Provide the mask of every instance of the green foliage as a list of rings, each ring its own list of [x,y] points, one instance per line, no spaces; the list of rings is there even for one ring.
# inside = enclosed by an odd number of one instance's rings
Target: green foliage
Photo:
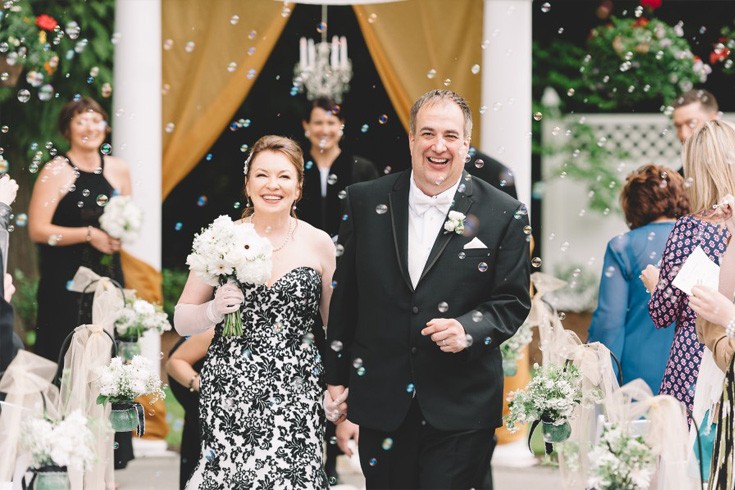
[[[181,269],[162,269],[163,311],[168,314],[170,320],[173,320],[175,306],[178,301],[188,277],[188,271]]]
[[[593,29],[588,40],[588,54],[583,58],[580,71],[590,93],[590,101],[603,109],[611,110],[622,107],[633,108],[642,101],[657,99],[668,105],[682,92],[693,88],[694,84],[705,82],[708,74],[702,61],[692,53],[688,41],[684,39],[681,24],[673,27],[657,19],[623,19],[612,17],[611,23]]]
[[[735,19],[731,25],[723,26],[720,32],[721,36],[717,43],[713,46],[713,50],[710,54],[710,63],[715,67],[721,67],[724,74],[731,75],[735,74]]]
[[[55,33],[60,30],[57,26],[56,20],[46,15],[34,16],[29,3],[15,0],[9,0],[0,12],[0,52],[6,56],[8,64],[26,67],[29,71],[38,72],[38,85],[43,82],[44,77],[53,74],[58,63],[58,57],[51,44],[49,37],[55,37]]]
[[[12,158],[22,161],[25,154],[32,158],[36,165],[62,150],[66,149],[66,142],[57,132],[56,123],[61,107],[77,94],[94,98],[109,112],[111,103],[109,97],[112,78],[113,47],[112,38],[114,23],[114,0],[96,0],[92,2],[81,0],[70,0],[63,2],[51,0],[40,0],[32,3],[34,12],[42,12],[56,19],[59,24],[48,41],[59,55],[58,67],[54,73],[44,78],[43,84],[49,84],[54,90],[49,100],[40,100],[48,93],[28,81],[35,83],[26,70],[15,87],[0,87],[0,124],[8,126],[9,131],[2,135],[2,146],[9,151]],[[30,96],[27,102],[21,102],[18,97],[19,90],[29,90]],[[28,0],[16,0],[12,2],[26,11],[30,8]],[[5,27],[0,24],[0,38]],[[12,172],[14,160],[9,158]]]
[[[12,304],[16,314],[21,320],[26,332],[35,330],[37,317],[37,301],[38,279],[34,279],[26,276],[21,269],[15,269],[14,274],[14,284],[16,287],[16,291],[12,299]]]
[[[605,215],[618,208],[617,204],[620,184],[615,168],[610,165],[611,161],[625,158],[626,154],[622,152],[613,153],[607,148],[603,137],[598,137],[594,132],[591,127],[581,122],[577,122],[572,125],[572,133],[576,136],[557,150],[569,156],[557,170],[556,175],[563,178],[568,177],[581,181],[586,185],[588,192],[588,205],[591,210],[599,212]]]

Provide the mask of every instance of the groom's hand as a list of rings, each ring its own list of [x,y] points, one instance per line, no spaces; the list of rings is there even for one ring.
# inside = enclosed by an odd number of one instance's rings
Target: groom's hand
[[[359,442],[359,426],[347,420],[346,420],[336,428],[337,445],[348,457],[352,457],[353,454],[352,447],[349,443],[350,440],[354,440],[357,445]]]
[[[324,405],[327,419],[337,425],[343,422],[346,418],[348,406],[346,402],[350,390],[341,385],[328,385]]]
[[[469,344],[465,330],[462,326],[456,319],[446,318],[435,318],[426,323],[427,327],[420,332],[424,336],[431,336],[431,340],[439,347],[442,352],[457,353],[467,348]]]

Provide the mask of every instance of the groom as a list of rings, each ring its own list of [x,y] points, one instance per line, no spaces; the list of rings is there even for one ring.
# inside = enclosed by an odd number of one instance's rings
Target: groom
[[[339,240],[343,249],[334,277],[328,328],[328,346],[325,358],[328,388],[333,399],[342,399],[349,386],[347,419],[359,426],[359,453],[368,488],[480,488],[490,465],[490,450],[495,428],[501,425],[503,378],[499,345],[515,333],[530,310],[529,285],[529,234],[527,214],[521,203],[463,171],[473,122],[467,102],[455,92],[435,89],[419,98],[411,108],[409,140],[413,169],[349,187]]]

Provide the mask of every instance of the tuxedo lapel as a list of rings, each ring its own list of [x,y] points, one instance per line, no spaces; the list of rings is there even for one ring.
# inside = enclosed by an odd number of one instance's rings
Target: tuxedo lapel
[[[409,184],[410,172],[406,171],[396,182],[393,189],[389,195],[389,208],[391,215],[391,222],[396,253],[401,274],[410,290],[414,290],[408,271],[408,230],[409,208],[408,199],[410,186]]]
[[[450,207],[450,211],[458,211],[466,216],[473,202],[471,198],[472,192],[472,178],[465,170],[454,198],[454,205]],[[425,266],[417,285],[418,285],[435,264],[450,241],[457,234],[453,232],[445,232],[443,223],[442,226],[431,250]]]

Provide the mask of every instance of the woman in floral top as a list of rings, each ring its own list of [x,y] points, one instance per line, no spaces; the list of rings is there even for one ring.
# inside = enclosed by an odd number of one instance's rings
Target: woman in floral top
[[[714,206],[735,190],[735,127],[725,121],[709,121],[685,142],[683,153],[684,157],[684,171],[687,178],[688,191],[691,208],[694,214],[680,218],[669,235],[663,256],[658,284],[650,269],[644,270],[644,282],[649,290],[655,285],[649,305],[650,314],[656,328],[665,328],[676,322],[675,336],[659,393],[671,395],[684,403],[691,412],[703,347],[696,337],[695,326],[696,313],[689,307],[689,299],[685,293],[671,284],[681,267],[697,246],[701,247],[708,257],[717,263],[725,250],[729,234],[723,226]]]

